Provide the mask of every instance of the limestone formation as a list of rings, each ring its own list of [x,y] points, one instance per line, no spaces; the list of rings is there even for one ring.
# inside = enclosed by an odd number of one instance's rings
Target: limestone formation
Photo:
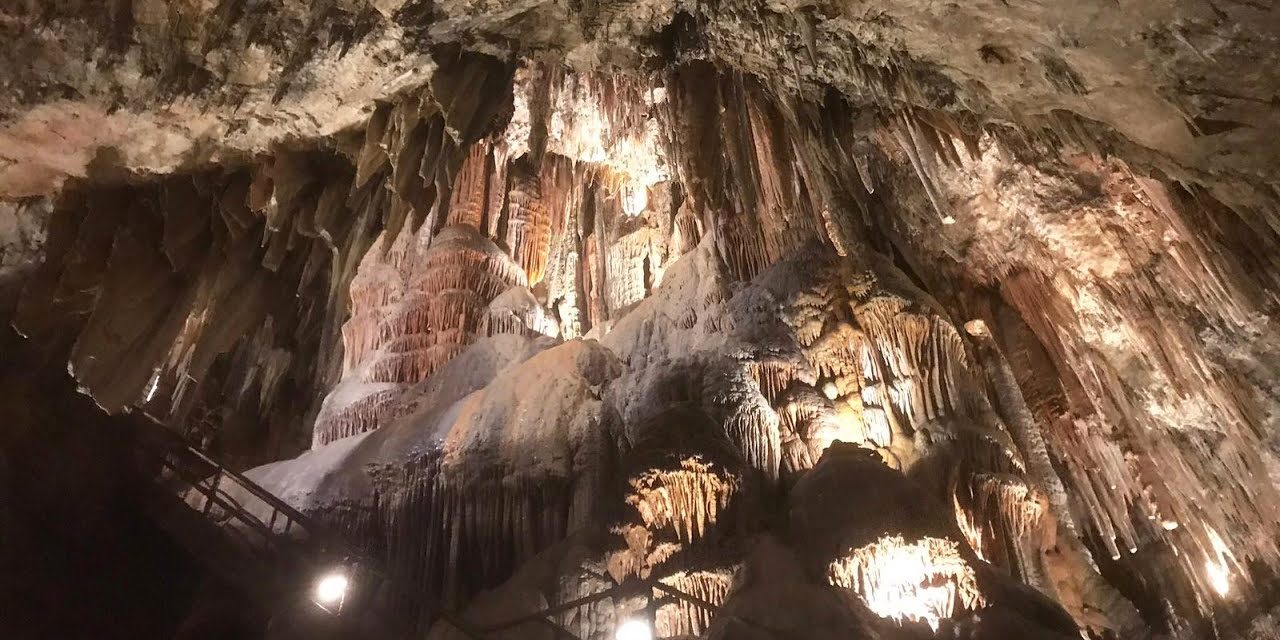
[[[26,2],[0,9],[0,85],[0,310],[47,369],[65,374],[106,413],[138,413],[173,430],[360,547],[387,576],[377,615],[403,637],[610,638],[625,619],[642,615],[662,638],[1129,638],[1270,637],[1280,561],[1280,333],[1280,157],[1277,153],[1280,9],[1258,2],[925,3],[391,0]]]

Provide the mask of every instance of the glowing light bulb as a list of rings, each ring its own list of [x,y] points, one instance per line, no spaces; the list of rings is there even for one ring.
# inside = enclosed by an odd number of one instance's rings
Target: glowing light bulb
[[[154,396],[158,388],[160,377],[160,372],[158,367],[154,372],[152,377],[149,382],[145,394],[145,398],[144,402],[149,402]]]
[[[625,214],[632,217],[636,216],[644,212],[648,204],[648,194],[647,187],[641,183],[636,183],[625,186],[623,190],[623,209]]]
[[[1224,596],[1228,594],[1230,590],[1229,574],[1228,569],[1224,563],[1211,561],[1207,561],[1205,565],[1205,569],[1211,586],[1219,595]]]
[[[349,584],[348,578],[343,573],[332,573],[321,578],[316,584],[315,595],[318,603],[322,605],[331,605],[340,604],[345,597]]]
[[[625,622],[616,629],[615,636],[615,640],[652,640],[652,632],[650,626],[646,621],[638,619],[632,619]]]
[[[981,319],[973,319],[966,322],[964,325],[965,330],[971,335],[976,337],[989,335],[989,330],[985,322]]]
[[[1230,572],[1228,563],[1231,553],[1225,542],[1217,532],[1211,527],[1205,527],[1214,552],[1217,556],[1216,561],[1211,559],[1205,561],[1205,570],[1211,587],[1221,596],[1227,596],[1230,590]]]
[[[914,542],[907,542],[900,536],[887,536],[833,561],[828,568],[828,579],[832,585],[855,591],[871,611],[881,617],[901,622],[905,620],[923,622],[936,632],[942,620],[951,618],[958,612],[975,611],[985,606],[985,597],[979,589],[975,572],[960,554],[958,544],[947,539],[926,537]]]

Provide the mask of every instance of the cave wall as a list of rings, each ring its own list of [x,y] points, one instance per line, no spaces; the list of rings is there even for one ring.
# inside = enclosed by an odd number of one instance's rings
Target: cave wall
[[[713,567],[679,579],[723,601],[744,557],[716,547],[769,528],[756,521],[714,536],[717,511],[775,511],[779,497],[838,441],[861,443],[953,508],[957,526],[947,538],[1063,603],[1078,624],[1097,633],[1134,634],[1144,627],[1198,633],[1224,592],[1267,579],[1273,514],[1265,411],[1249,414],[1269,392],[1216,358],[1208,333],[1190,329],[1210,296],[1228,296],[1214,330],[1243,337],[1265,313],[1224,239],[1191,230],[1196,215],[1248,216],[1177,184],[1137,177],[1117,160],[1099,161],[1067,135],[1045,130],[1037,148],[999,128],[973,130],[938,113],[909,113],[859,131],[852,109],[779,99],[756,80],[692,63],[663,77],[664,100],[656,105],[643,91],[596,93],[592,81],[559,72],[520,70],[511,122],[480,148],[484,172],[459,171],[454,185],[489,184],[473,208],[450,209],[433,233],[427,224],[366,255],[353,282],[344,381],[327,397],[310,454],[253,471],[267,486],[350,531],[398,571],[416,607],[452,606],[601,520],[620,539],[596,561],[616,579],[702,562]],[[639,174],[627,146],[569,144],[579,123],[650,139],[626,114],[637,108],[665,132],[641,158],[657,158],[643,204],[629,196]],[[714,424],[706,442],[648,433],[655,413],[674,403],[691,403]],[[1130,216],[1170,266],[1144,264],[1131,238],[1107,243],[1098,210]],[[1063,309],[1033,296],[1091,289],[1105,291],[1106,310]],[[555,271],[506,262],[527,255],[555,256],[560,245],[572,255],[569,287]],[[1089,342],[1097,335],[1140,354],[1183,352],[1116,370],[1118,355]],[[525,234],[530,192],[553,203],[548,232]],[[538,142],[521,113],[541,110],[552,124],[567,110],[576,117]],[[531,189],[528,170],[512,149],[546,149],[543,168]],[[707,629],[710,622],[686,611],[664,618],[671,629]],[[612,618],[606,611],[574,621],[584,633],[605,633]],[[554,169],[575,152],[589,168],[556,179]],[[502,281],[524,301],[517,312],[497,304]],[[629,467],[645,441],[669,451]],[[1182,368],[1189,352],[1199,354],[1201,378]],[[547,348],[584,330],[605,349],[575,340]],[[587,97],[597,112],[559,98],[564,93]],[[558,584],[541,587],[549,600],[570,598]],[[437,292],[460,289],[463,298],[442,305]],[[510,388],[546,396],[535,407]],[[600,257],[600,244],[617,247],[618,258]],[[1204,504],[1206,486],[1227,498]],[[1055,217],[1075,235],[1053,234]],[[971,195],[986,174],[987,196]],[[462,522],[444,532],[431,522]],[[765,506],[730,508],[735,499]],[[1022,224],[1007,217],[1046,217]],[[533,464],[511,455],[535,453]]]
[[[243,469],[276,494],[343,531],[389,567],[394,614],[424,632],[443,609],[479,618],[579,596],[613,582],[656,576],[726,608],[719,618],[669,603],[656,612],[662,630],[733,637],[796,622],[747,604],[771,594],[770,576],[802,593],[832,633],[914,637],[997,634],[1196,637],[1224,633],[1269,605],[1276,560],[1275,201],[1269,132],[1273,9],[1159,2],[1122,15],[1091,3],[1066,9],[901,3],[877,9],[815,4],[540,3],[498,14],[489,3],[215,3],[194,7],[70,3],[13,9],[8,27],[45,24],[19,40],[49,71],[15,63],[16,75],[48,73],[66,93],[10,97],[4,134],[21,160],[0,172],[5,197],[46,195],[4,208],[4,261],[24,287],[13,325],[108,412],[142,411]],[[636,603],[614,598],[558,620],[583,636],[605,636]],[[863,483],[885,488],[888,506],[826,505],[815,485],[834,492]],[[51,42],[60,33],[104,56],[90,73]],[[897,585],[876,571],[895,562],[919,564],[920,585]],[[128,36],[96,50],[95,24]],[[804,512],[848,509],[855,516],[818,523]],[[908,588],[924,609],[903,610],[898,589]],[[104,86],[120,93],[98,114]],[[904,503],[927,515],[897,520]]]

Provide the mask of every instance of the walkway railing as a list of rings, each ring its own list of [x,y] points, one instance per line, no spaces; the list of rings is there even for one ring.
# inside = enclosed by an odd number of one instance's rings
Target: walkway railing
[[[659,578],[635,578],[577,599],[549,606],[538,611],[517,616],[501,622],[480,626],[468,622],[456,614],[442,611],[441,618],[472,640],[483,640],[493,634],[531,623],[544,625],[551,629],[560,640],[580,640],[577,636],[562,627],[553,620],[555,616],[592,603],[617,596],[635,595],[647,590],[660,592],[670,598],[682,601],[707,611],[714,615],[719,609],[716,605],[663,583]],[[646,617],[651,621],[653,617],[652,613],[664,602],[650,594],[648,607],[649,613]]]
[[[376,564],[318,523],[241,474],[226,467],[175,437],[149,441],[144,447],[151,462],[158,465],[157,473],[165,488],[209,526],[236,537],[238,546],[265,564],[266,574],[282,577],[286,583],[273,586],[284,593],[311,589],[315,581],[338,568],[355,587],[356,599],[343,603],[341,609],[366,609],[376,604],[377,592],[385,585],[385,577]],[[529,622],[550,627],[560,639],[577,640],[576,636],[554,622],[556,615],[609,597],[653,591],[714,613],[718,607],[652,578],[634,579],[593,594],[493,624],[481,625],[470,623],[454,612],[441,611],[438,616],[470,638],[480,640]],[[659,599],[650,596],[650,609],[660,604]]]
[[[376,564],[325,527],[238,472],[228,468],[174,436],[156,434],[143,442],[142,451],[153,468],[164,492],[175,497],[209,526],[215,528],[246,556],[251,556],[275,584],[260,585],[260,590],[271,591],[281,597],[310,595],[318,579],[339,570],[352,586],[351,597],[340,604],[342,613],[372,606],[385,579]]]

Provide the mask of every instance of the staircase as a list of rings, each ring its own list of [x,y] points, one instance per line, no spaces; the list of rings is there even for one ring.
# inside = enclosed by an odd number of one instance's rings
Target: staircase
[[[139,463],[155,479],[146,489],[143,506],[149,517],[213,574],[251,598],[272,616],[294,617],[297,611],[310,609],[346,621],[372,611],[381,598],[382,576],[373,563],[325,528],[237,472],[187,445],[176,433],[158,428],[140,438]],[[313,595],[318,579],[337,572],[343,573],[350,585],[344,597],[336,603],[318,603]]]

